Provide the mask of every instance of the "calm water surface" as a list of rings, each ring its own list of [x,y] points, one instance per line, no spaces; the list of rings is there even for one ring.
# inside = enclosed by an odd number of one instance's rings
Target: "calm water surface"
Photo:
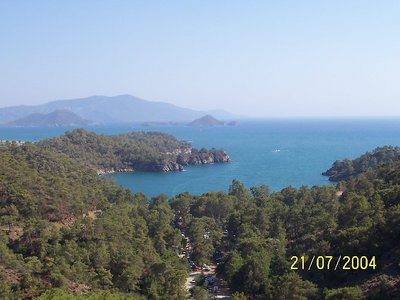
[[[274,192],[290,185],[297,187],[304,185],[324,185],[329,184],[326,177],[319,175],[331,166],[336,159],[353,158],[378,146],[389,145],[400,146],[400,120],[293,120],[244,121],[237,126],[215,127],[161,126],[157,127],[127,126],[93,126],[86,129],[105,134],[112,134],[128,132],[133,130],[158,131],[172,134],[178,138],[192,142],[194,147],[223,148],[231,157],[233,163],[186,167],[186,172],[160,173],[138,172],[107,175],[123,186],[135,192],[142,192],[149,196],[154,196],[162,193],[172,196],[186,191],[196,195],[209,191],[227,191],[230,183],[235,177],[240,180],[248,187],[267,183]],[[72,128],[0,128],[0,139],[7,139],[36,141],[44,138],[56,136]]]

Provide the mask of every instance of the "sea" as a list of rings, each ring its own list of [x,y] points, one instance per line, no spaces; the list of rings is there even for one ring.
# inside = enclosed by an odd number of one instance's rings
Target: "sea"
[[[174,135],[177,139],[189,141],[196,148],[211,148],[224,149],[232,159],[231,163],[193,166],[187,166],[183,172],[158,173],[152,172],[137,172],[110,174],[105,176],[135,193],[140,191],[150,198],[164,193],[170,198],[185,191],[197,196],[210,191],[227,191],[233,179],[239,179],[247,188],[265,184],[269,186],[271,191],[278,191],[288,186],[296,187],[333,184],[320,174],[329,168],[335,160],[352,159],[379,146],[389,145],[400,146],[400,119],[270,119],[266,120],[240,120],[236,126],[196,127],[182,125],[170,126],[143,126],[138,124],[103,126],[89,126],[84,129],[101,134],[115,134],[133,131],[158,131]],[[14,128],[0,127],[0,140],[36,141],[60,135],[75,128],[68,127],[36,128]]]

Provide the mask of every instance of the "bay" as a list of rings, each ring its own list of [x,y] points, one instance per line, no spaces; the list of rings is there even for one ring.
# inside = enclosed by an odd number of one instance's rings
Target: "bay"
[[[230,155],[232,162],[228,164],[217,164],[201,166],[188,166],[184,172],[163,173],[137,172],[105,175],[134,192],[142,192],[150,197],[163,193],[170,197],[183,192],[187,192],[198,195],[210,191],[227,191],[232,179],[239,179],[248,187],[264,184],[268,184],[273,192],[290,185],[295,187],[332,184],[321,173],[330,167],[335,160],[356,157],[379,146],[387,145],[400,146],[400,119],[327,119],[300,120],[278,119],[276,120],[262,120],[242,121],[236,126],[208,127],[171,126],[154,126],[146,127],[138,125],[90,126],[85,129],[102,134],[114,134],[132,131],[159,131],[171,134],[178,138],[191,142],[194,147],[222,148]],[[66,127],[44,128],[12,128],[0,127],[0,140],[11,140],[34,141],[59,135],[74,128]]]

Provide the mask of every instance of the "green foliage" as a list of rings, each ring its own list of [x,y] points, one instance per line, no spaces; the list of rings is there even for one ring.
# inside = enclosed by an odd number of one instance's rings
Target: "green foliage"
[[[245,293],[241,292],[234,292],[232,295],[232,300],[247,300],[248,298]]]
[[[134,132],[112,136],[98,135],[93,132],[88,132],[83,129],[76,129],[61,136],[51,139],[40,141],[37,145],[42,148],[65,154],[69,157],[77,160],[98,171],[138,170],[147,171],[159,171],[182,170],[184,165],[191,164],[199,164],[215,162],[223,162],[229,159],[223,150],[210,149],[212,150],[202,149],[200,150],[192,149],[189,143],[181,141],[170,135],[157,132]]]
[[[86,211],[96,207],[100,209],[107,205],[107,198],[103,195],[106,185],[101,185],[91,171],[80,164],[63,156],[39,148],[29,144],[0,150],[1,169],[0,174],[0,220],[3,225],[11,225],[18,220],[29,218],[33,216],[39,216],[51,221],[57,221],[82,215]]]
[[[341,288],[328,290],[325,293],[325,300],[360,300],[365,299],[361,290],[359,287],[345,287]]]
[[[187,272],[186,266],[174,252],[180,241],[180,234],[171,226],[173,215],[171,208],[165,201],[148,207],[148,200],[140,194],[134,196],[129,192],[109,182],[99,179],[97,175],[81,164],[61,154],[54,153],[30,144],[20,146],[13,145],[0,149],[1,164],[0,169],[0,274],[1,278],[0,292],[2,297],[32,298],[47,290],[42,299],[138,299],[142,297],[176,298],[178,290],[183,295],[183,288]],[[64,290],[76,292],[80,290],[84,292],[83,296],[77,296]],[[152,286],[158,286],[156,293],[152,294]],[[93,293],[84,293],[93,289]],[[158,246],[161,240],[163,246]]]
[[[141,300],[146,299],[138,295],[126,294],[115,292],[101,291],[97,292],[93,292],[81,295],[75,295],[67,292],[61,289],[52,289],[47,291],[39,297],[33,298],[36,300]]]
[[[249,199],[250,195],[249,192],[239,180],[235,179],[234,179],[229,187],[229,195],[230,195],[234,196],[243,201]]]
[[[270,265],[270,258],[268,254],[264,251],[260,251],[251,253],[247,258],[246,256],[243,266],[239,270],[234,276],[232,280],[232,288],[238,291],[243,291],[252,296],[261,295],[269,295],[270,285],[269,279]]]
[[[185,286],[188,270],[187,260],[178,257],[186,240],[190,243],[192,260],[200,266],[218,259],[217,275],[227,281],[236,299],[391,299],[400,292],[400,243],[400,162],[395,161],[397,148],[382,148],[352,164],[353,170],[363,170],[337,186],[286,188],[279,192],[270,193],[267,186],[253,187],[249,192],[239,180],[233,180],[228,193],[211,192],[198,196],[182,193],[169,201],[164,194],[149,200],[142,194],[134,194],[102,179],[87,167],[63,154],[49,151],[57,146],[69,148],[68,156],[86,159],[81,152],[85,152],[89,163],[104,167],[118,167],[119,159],[133,154],[128,151],[120,155],[121,140],[129,146],[131,140],[145,145],[137,153],[141,153],[146,147],[168,151],[180,144],[158,135],[136,134],[116,138],[104,137],[78,130],[60,138],[45,142],[40,147],[30,144],[20,146],[8,144],[0,149],[0,298],[11,299],[170,299],[185,299],[187,292]],[[376,257],[377,269],[357,270],[321,270],[289,272],[292,255],[310,257],[314,255],[339,255]],[[207,291],[199,287],[192,290],[195,299],[207,299]],[[91,149],[104,155],[96,157],[90,155]],[[159,155],[149,152],[146,157],[152,160]],[[370,157],[376,158],[377,163],[367,164]]]
[[[2,279],[0,282],[0,299],[15,299],[15,298],[12,292],[10,285],[9,285],[5,282]]]
[[[329,176],[329,180],[334,181],[348,180],[349,178],[360,174],[366,171],[370,168],[373,169],[377,169],[380,165],[389,163],[400,160],[400,147],[383,146],[385,147],[379,147],[372,151],[373,152],[368,152],[357,158],[353,160],[340,160],[336,161],[330,169],[322,174],[326,176]]]
[[[207,290],[201,287],[195,286],[192,290],[193,299],[198,300],[207,300],[209,299]]]
[[[318,289],[316,285],[309,281],[303,279],[297,273],[291,272],[292,273],[287,273],[280,277],[279,280],[278,286],[275,293],[274,299],[281,300],[279,299],[292,300],[305,300],[318,299]]]
[[[217,270],[218,274],[224,278],[229,282],[231,282],[236,274],[238,273],[241,268],[244,264],[244,260],[241,256],[237,251],[232,251],[225,255],[223,259],[221,264],[218,266]]]
[[[208,263],[214,251],[212,240],[212,236],[207,238],[207,232],[211,232],[212,229],[215,229],[215,222],[213,219],[206,217],[199,218],[193,219],[189,226],[188,231],[189,237],[192,244],[193,250],[191,257],[196,264],[201,266],[205,263]]]

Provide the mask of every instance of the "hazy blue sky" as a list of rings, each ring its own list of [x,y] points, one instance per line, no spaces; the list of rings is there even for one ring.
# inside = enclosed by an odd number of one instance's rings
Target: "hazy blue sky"
[[[400,1],[268,1],[234,0],[130,1],[80,1],[31,1],[1,0],[0,5],[0,106],[43,103],[50,100],[100,95],[130,94],[149,100],[160,100],[195,109],[210,109],[223,108],[231,112],[257,116],[371,116],[400,115]]]

